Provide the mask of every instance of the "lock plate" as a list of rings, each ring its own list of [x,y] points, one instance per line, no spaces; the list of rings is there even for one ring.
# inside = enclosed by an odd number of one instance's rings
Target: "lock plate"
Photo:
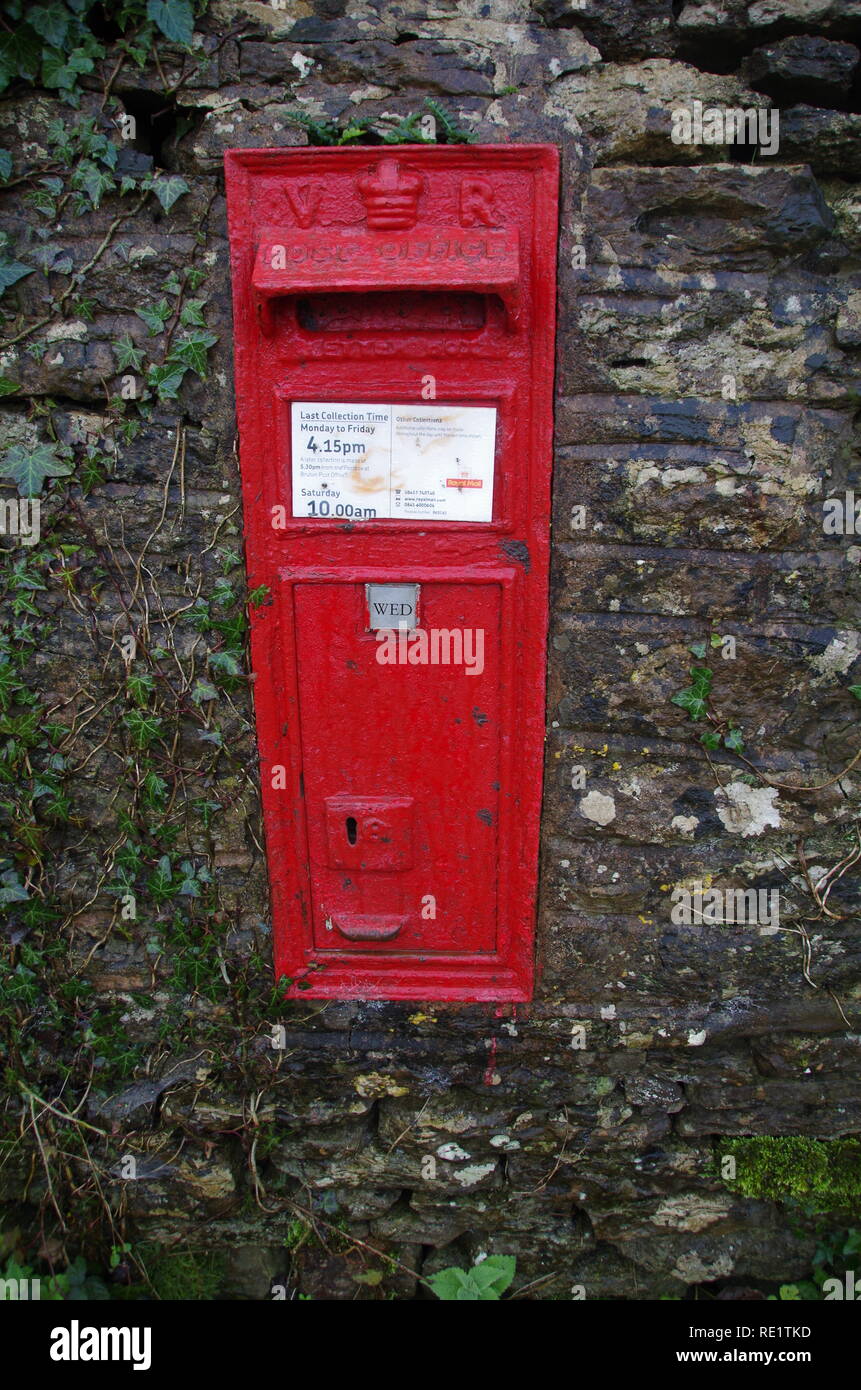
[[[359,871],[402,872],[413,866],[413,797],[359,797],[343,794],[325,798],[325,809],[329,867]]]

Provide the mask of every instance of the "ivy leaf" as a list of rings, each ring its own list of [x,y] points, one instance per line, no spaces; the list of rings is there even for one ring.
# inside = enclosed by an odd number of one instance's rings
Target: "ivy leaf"
[[[179,340],[173,345],[168,360],[181,363],[192,370],[201,378],[205,377],[207,362],[207,352],[218,340],[218,335],[208,332],[191,334]]]
[[[671,702],[688,711],[692,720],[696,722],[705,716],[707,709],[707,702],[693,686],[676,694],[671,697]]]
[[[719,748],[721,739],[717,732],[712,730],[702,734],[701,738],[701,742],[707,749],[712,750]]]
[[[156,901],[170,896],[172,883],[172,871],[169,857],[165,855],[159,859],[155,871],[148,881],[148,885]]]
[[[93,60],[84,49],[78,49],[67,56],[57,49],[50,48],[43,51],[42,80],[45,86],[71,92],[76,86],[78,77],[83,73],[92,72],[94,65]]]
[[[28,24],[20,25],[12,32],[4,33],[0,38],[0,91],[4,90],[17,77],[33,82],[37,76],[41,57],[42,47],[38,37]]]
[[[147,380],[149,387],[156,391],[160,400],[171,400],[176,399],[187,368],[171,363],[167,363],[160,366],[152,367],[148,373]]]
[[[127,690],[132,700],[139,706],[146,706],[146,696],[152,693],[155,687],[154,677],[151,673],[147,672],[138,675],[130,675],[127,679]]]
[[[223,675],[236,676],[240,674],[241,669],[237,660],[231,653],[223,651],[221,652],[210,652],[207,658],[208,663],[213,670]]]
[[[143,320],[149,329],[151,337],[161,332],[167,319],[170,315],[171,309],[167,300],[163,298],[158,304],[151,308],[140,308],[135,310],[137,316]]]
[[[180,866],[180,872],[182,876],[182,881],[179,890],[180,895],[200,898],[200,883],[211,882],[211,877],[205,867],[197,871],[191,861],[183,861]]]
[[[688,649],[693,655],[701,660],[705,658],[707,649],[707,645],[705,641],[701,641],[696,643],[691,644]]]
[[[30,274],[34,273],[34,268],[15,261],[9,261],[5,257],[0,260],[0,295],[19,280]]]
[[[186,0],[148,0],[146,9],[147,17],[155,23],[161,32],[169,41],[190,47],[192,43],[194,19],[191,4]]]
[[[695,666],[690,668],[689,673],[692,679],[694,688],[700,693],[705,696],[709,695],[713,679],[713,673],[710,668],[701,666]]]
[[[115,181],[109,173],[101,168],[92,160],[82,160],[72,178],[72,186],[84,189],[91,201],[94,209],[98,209],[103,195],[116,187]]]
[[[45,478],[66,476],[72,472],[72,465],[63,462],[49,445],[39,444],[33,447],[15,446],[7,452],[0,467],[0,476],[11,478],[17,484],[19,496],[32,497],[40,494]]]
[[[19,384],[12,381],[4,376],[0,376],[0,398],[15,393],[19,388]]]
[[[13,163],[12,156],[8,150],[0,150],[0,178],[6,183],[12,171]]]
[[[198,679],[193,689],[191,699],[197,704],[201,704],[207,701],[219,698],[219,690],[209,682]]]
[[[124,722],[130,733],[133,742],[138,749],[142,750],[146,748],[161,735],[162,727],[162,720],[156,716],[137,709],[129,712],[124,718]]]
[[[20,684],[17,678],[16,669],[10,661],[4,659],[0,665],[0,709],[4,710],[8,709],[12,696],[16,690],[20,689]]]
[[[53,48],[62,48],[68,32],[69,24],[69,15],[65,7],[57,3],[42,6],[32,7],[27,12],[27,23]]]
[[[129,334],[125,335],[111,346],[120,371],[130,368],[134,371],[139,371],[142,366],[144,354],[143,350],[136,347]]]
[[[849,692],[854,695],[857,699],[861,700],[861,684],[856,684],[848,687]]]
[[[206,300],[189,299],[183,306],[180,315],[180,323],[184,326],[188,327],[195,326],[205,327],[205,322],[202,310]]]
[[[152,189],[165,212],[169,211],[174,204],[181,196],[190,191],[189,185],[183,178],[175,176],[158,176],[153,180]]]
[[[0,907],[5,907],[14,902],[29,901],[29,894],[21,883],[17,872],[13,869],[8,869],[0,875]]]
[[[726,748],[732,751],[739,753],[743,750],[744,744],[741,729],[735,728],[730,730],[730,734],[724,737],[724,743]]]
[[[166,780],[160,777],[153,771],[147,773],[142,784],[143,796],[150,805],[158,805],[166,799],[168,788]]]

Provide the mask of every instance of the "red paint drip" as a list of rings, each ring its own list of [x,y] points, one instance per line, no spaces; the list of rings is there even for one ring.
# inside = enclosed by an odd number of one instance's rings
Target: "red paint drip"
[[[493,1084],[493,1080],[495,1072],[495,1062],[497,1051],[497,1039],[495,1035],[491,1038],[491,1045],[489,1055],[488,1064],[484,1076],[484,1084],[489,1086]]]

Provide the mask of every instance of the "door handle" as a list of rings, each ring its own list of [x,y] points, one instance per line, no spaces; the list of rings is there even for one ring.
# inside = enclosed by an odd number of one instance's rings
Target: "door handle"
[[[390,915],[350,914],[332,918],[333,925],[348,940],[369,942],[389,940],[397,936],[407,922],[407,915]]]

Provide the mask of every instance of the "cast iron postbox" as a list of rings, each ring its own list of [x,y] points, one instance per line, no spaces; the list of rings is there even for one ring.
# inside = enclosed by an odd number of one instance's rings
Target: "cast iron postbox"
[[[233,282],[236,382],[249,583],[267,596],[252,612],[252,657],[277,971],[313,997],[427,1000],[525,1000],[531,996],[544,730],[558,155],[554,146],[230,150],[226,163]]]

